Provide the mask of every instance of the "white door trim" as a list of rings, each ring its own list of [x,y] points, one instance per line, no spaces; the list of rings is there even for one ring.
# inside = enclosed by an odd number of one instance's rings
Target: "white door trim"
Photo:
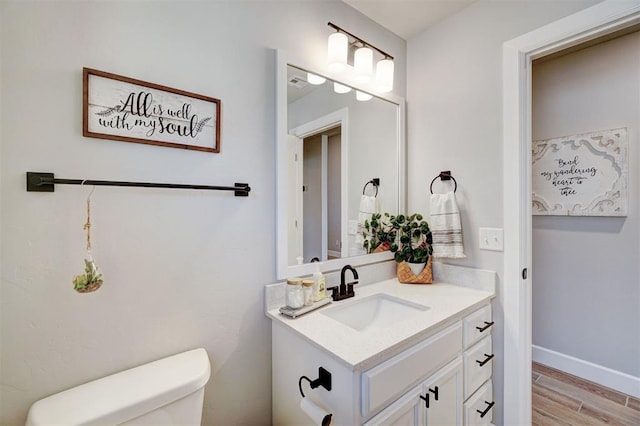
[[[322,134],[321,137],[321,201],[322,219],[321,230],[322,252],[321,261],[325,261],[328,260],[328,184],[328,140],[329,138],[327,134]]]
[[[533,60],[640,23],[640,0],[608,0],[504,43],[503,48],[503,171],[504,259],[504,398],[503,417],[505,425],[522,425],[531,424],[531,349],[532,344],[531,241],[531,64]],[[529,270],[527,280],[522,275],[524,269]]]
[[[296,136],[302,139],[321,133],[325,131],[339,126],[341,134],[341,188],[347,188],[348,180],[348,155],[349,109],[345,107],[301,125],[289,131],[289,134]],[[327,260],[328,249],[327,232],[328,228],[327,219],[327,195],[326,191],[327,181],[327,158],[328,154],[327,149],[328,138],[323,134],[322,163],[323,161],[322,170],[323,193],[322,202],[322,232],[323,236],[322,245],[323,262]],[[341,228],[342,248],[341,254],[344,258],[348,252],[348,191],[342,189],[341,194]],[[310,261],[305,258],[304,262]]]

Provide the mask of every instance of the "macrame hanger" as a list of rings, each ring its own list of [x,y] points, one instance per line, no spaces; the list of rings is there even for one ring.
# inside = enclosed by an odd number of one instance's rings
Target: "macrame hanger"
[[[87,241],[86,246],[87,252],[91,257],[91,248],[92,250],[90,230],[91,226],[91,197],[95,189],[95,184],[87,197],[86,205],[87,215],[87,220],[83,227],[83,229],[87,231]],[[86,180],[82,180],[81,186],[83,186]]]
[[[95,189],[95,184],[87,197],[86,204],[87,217],[86,222],[83,227],[87,234],[86,241],[86,245],[87,255],[84,261],[85,266],[83,274],[76,275],[73,281],[74,289],[80,293],[89,293],[98,290],[103,283],[104,279],[102,274],[99,270],[93,259],[91,252],[92,247],[91,244],[91,197]],[[86,181],[83,180],[80,185],[83,186]]]

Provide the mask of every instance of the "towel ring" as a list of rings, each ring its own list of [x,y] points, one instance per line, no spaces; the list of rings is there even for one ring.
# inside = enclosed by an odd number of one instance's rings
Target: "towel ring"
[[[430,187],[430,193],[433,194],[433,184],[439,177],[442,181],[453,180],[454,184],[454,193],[456,192],[457,188],[457,183],[454,177],[452,176],[450,171],[441,171],[439,175],[434,178],[431,182]]]
[[[375,178],[369,181],[364,185],[362,194],[365,195],[365,192],[368,185],[371,184],[375,187],[375,193],[374,197],[377,197],[378,193],[378,188],[380,184],[380,180],[379,178]]]

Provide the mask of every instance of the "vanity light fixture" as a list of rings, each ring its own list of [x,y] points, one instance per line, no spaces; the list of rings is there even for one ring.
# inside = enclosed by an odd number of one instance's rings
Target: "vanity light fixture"
[[[366,101],[371,100],[373,96],[367,93],[359,91],[356,91],[356,99],[359,101]]]
[[[348,63],[349,45],[355,46],[359,46],[355,51],[353,59],[353,78],[356,83],[361,84],[372,84],[375,89],[381,93],[393,91],[394,69],[393,57],[387,53],[345,30],[330,22],[327,24],[337,32],[330,35],[328,41],[328,66],[331,71],[338,72],[343,71],[349,67]],[[383,57],[376,64],[375,77],[373,70],[373,51],[377,52]]]
[[[307,75],[307,82],[313,85],[320,85],[325,83],[326,79],[322,77],[312,73],[308,72]]]
[[[328,39],[328,65],[329,69],[335,72],[343,71],[347,67],[348,49],[348,38],[344,33],[337,32],[330,35]]]
[[[347,93],[351,91],[351,88],[347,86],[334,82],[334,89],[335,93],[342,94]]]
[[[357,83],[366,84],[371,80],[373,72],[373,51],[369,48],[364,46],[357,49],[354,54],[354,79]]]
[[[383,93],[390,92],[393,88],[394,66],[394,62],[391,60],[385,58],[377,63],[376,70],[376,81],[378,85],[378,90]]]

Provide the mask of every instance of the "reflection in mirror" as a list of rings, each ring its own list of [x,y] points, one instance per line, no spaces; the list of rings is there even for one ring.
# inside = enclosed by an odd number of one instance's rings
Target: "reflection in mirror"
[[[398,214],[398,192],[397,105],[375,96],[364,102],[357,99],[355,90],[342,94],[336,93],[331,79],[319,85],[310,84],[308,74],[305,70],[288,65],[287,97],[288,101],[287,124],[293,151],[290,164],[290,174],[296,183],[291,185],[289,196],[291,203],[288,265],[307,263],[314,258],[324,261],[337,258],[366,254],[356,230],[363,195],[373,197],[376,189],[365,184],[375,177],[381,181],[375,201],[379,210]]]
[[[277,224],[277,275],[279,279],[290,276],[310,274],[315,269],[311,261],[316,258],[322,262],[322,271],[339,269],[346,264],[358,265],[390,259],[390,254],[367,254],[358,231],[358,221],[362,222],[361,205],[363,200],[370,200],[376,193],[375,202],[379,211],[398,214],[404,204],[404,158],[403,101],[391,95],[382,98],[351,90],[346,93],[336,93],[333,80],[328,79],[320,84],[311,84],[307,68],[287,64],[286,55],[278,51],[277,116]],[[379,186],[367,185],[374,177],[380,180]]]

